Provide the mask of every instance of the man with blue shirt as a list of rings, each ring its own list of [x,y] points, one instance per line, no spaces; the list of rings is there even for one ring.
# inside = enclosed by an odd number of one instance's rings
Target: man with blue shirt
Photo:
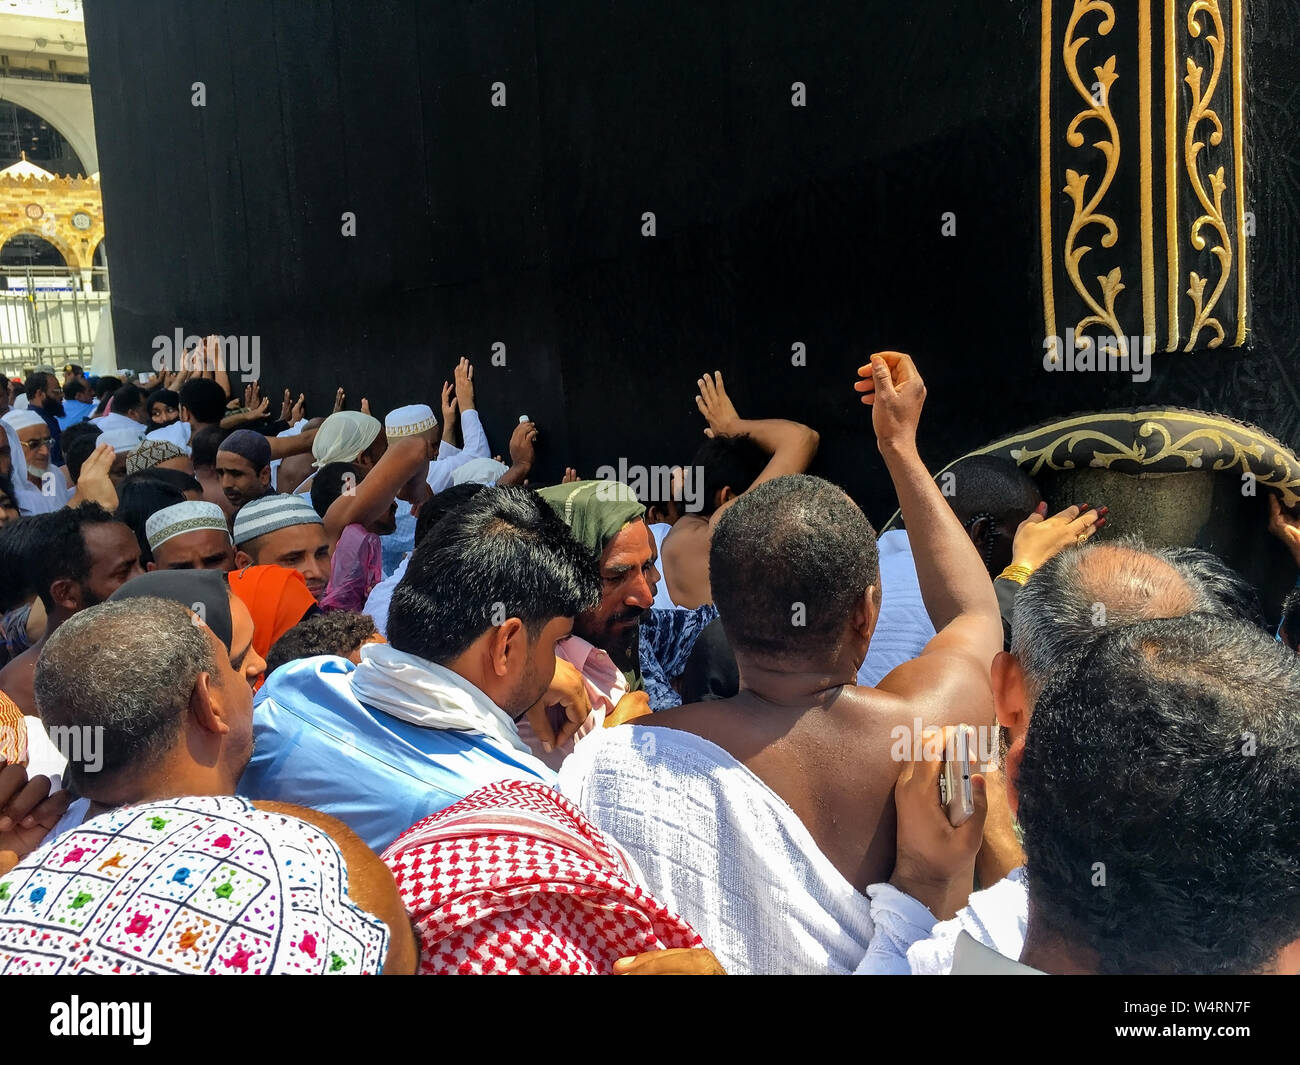
[[[63,415],[57,418],[60,429],[64,430],[87,419],[94,409],[94,394],[90,385],[83,377],[73,376],[63,385]]]
[[[254,715],[254,753],[238,790],[250,798],[291,800],[328,813],[347,823],[373,850],[381,851],[414,822],[453,803],[485,784],[505,779],[556,781],[553,773],[527,750],[515,723],[550,691],[556,671],[555,643],[571,633],[574,616],[600,599],[600,581],[596,566],[552,509],[530,492],[515,488],[486,488],[440,523],[438,537],[424,540],[411,557],[405,577],[394,592],[387,625],[389,643],[364,647],[359,667],[331,655],[291,662],[271,674],[259,693]]]

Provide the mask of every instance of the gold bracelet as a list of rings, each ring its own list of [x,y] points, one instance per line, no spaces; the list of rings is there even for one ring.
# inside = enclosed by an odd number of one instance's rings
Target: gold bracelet
[[[1034,570],[1026,564],[1011,564],[999,574],[997,579],[1007,579],[1023,586]]]

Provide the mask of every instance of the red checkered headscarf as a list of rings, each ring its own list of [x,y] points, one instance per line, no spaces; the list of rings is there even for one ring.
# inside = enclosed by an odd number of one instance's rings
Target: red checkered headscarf
[[[394,875],[404,905],[419,934],[421,943],[420,974],[610,974],[617,959],[660,949],[701,947],[703,943],[691,927],[639,887],[632,862],[557,791],[538,782],[502,781],[485,787],[407,830],[382,856]]]

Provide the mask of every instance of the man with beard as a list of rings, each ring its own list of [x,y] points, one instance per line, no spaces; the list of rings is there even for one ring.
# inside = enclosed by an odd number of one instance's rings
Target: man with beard
[[[60,444],[61,428],[58,419],[65,416],[63,403],[64,393],[56,375],[36,370],[27,378],[24,389],[28,399],[28,409],[38,414],[45,423],[51,439],[49,447],[51,464],[57,467],[62,465],[64,461]]]
[[[51,460],[52,437],[46,421],[34,410],[11,411],[2,417],[10,447],[9,461],[12,467],[12,479],[17,501],[22,514],[40,514],[49,513],[65,505],[72,495],[63,476]]]
[[[570,634],[575,616],[599,598],[599,580],[593,563],[547,506],[523,488],[484,488],[473,500],[452,512],[414,552],[405,577],[395,591],[388,617],[388,643],[363,646],[360,666],[331,655],[287,663],[268,677],[255,703],[254,755],[240,783],[240,793],[256,799],[291,799],[340,818],[376,851],[381,850],[413,823],[456,802],[483,785],[504,779],[555,781],[554,774],[528,752],[515,723],[527,713],[568,697],[551,691],[557,678],[555,643]]]
[[[148,570],[215,570],[225,573],[234,569],[234,549],[224,515],[219,507],[205,501],[186,500],[155,512],[146,520],[145,531],[152,559],[148,564]]]
[[[53,852],[44,868],[72,871],[87,847],[103,846],[109,859],[84,878],[85,891],[66,893],[64,912],[0,905],[0,964],[21,970],[36,954],[29,945],[39,940],[41,966],[60,965],[63,971],[255,971],[248,968],[248,950],[257,953],[257,971],[322,973],[376,971],[386,963],[391,972],[414,970],[416,953],[391,874],[339,824],[314,812],[278,803],[255,808],[232,795],[252,746],[252,690],[248,682],[263,664],[251,645],[252,618],[217,573],[151,573],[106,603],[83,612],[50,639],[36,679],[41,715],[53,726],[97,737],[93,753],[74,745],[68,762],[68,778],[81,796],[56,831],[52,844],[73,856]],[[310,932],[308,935],[251,936],[246,925],[231,925],[224,937],[211,934],[222,916],[209,912],[206,925],[172,925],[173,940],[124,960],[93,928],[110,928],[115,908],[131,908],[131,896],[154,914],[149,899],[164,875],[196,898],[207,875],[206,896],[220,903],[230,878],[215,859],[242,856],[258,864],[261,880],[270,882],[257,901],[262,927]],[[6,876],[14,888],[29,869],[35,884],[46,877],[40,853]],[[99,643],[97,684],[85,683],[87,645]],[[175,946],[181,931],[205,930],[188,948]],[[195,858],[182,870],[175,869],[178,846]],[[101,919],[78,925],[77,917],[97,912]],[[111,894],[101,871],[112,866]],[[314,938],[324,949],[305,949]]]
[[[101,603],[128,580],[141,574],[139,545],[132,530],[94,502],[67,508],[40,517],[43,549],[38,557],[36,585],[48,619],[44,637],[0,669],[0,688],[28,715],[36,714],[33,685],[36,662],[45,643],[64,621],[83,609]]]
[[[646,691],[651,709],[657,711],[680,705],[682,700],[673,683],[681,675],[699,634],[718,614],[711,602],[694,610],[652,608],[659,575],[656,543],[645,520],[645,509],[630,488],[618,481],[593,480],[567,483],[541,490],[540,494],[567,524],[573,537],[600,561],[601,601],[575,619],[574,634],[608,655],[621,672],[628,691]],[[579,666],[589,681],[594,679],[586,662]]]
[[[271,448],[266,435],[247,429],[239,429],[229,434],[219,445],[215,470],[223,493],[235,513],[247,503],[271,493]]]

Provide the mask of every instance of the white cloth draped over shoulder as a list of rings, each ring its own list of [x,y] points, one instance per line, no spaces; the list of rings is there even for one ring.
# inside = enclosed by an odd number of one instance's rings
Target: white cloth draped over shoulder
[[[874,932],[869,900],[850,885],[820,850],[794,811],[746,767],[717,746],[693,734],[667,728],[627,725],[595,733],[566,759],[560,771],[560,788],[603,832],[617,840],[642,869],[646,889],[695,928],[729,974],[852,973],[864,959]]]
[[[57,467],[51,467],[42,479],[42,485],[38,487],[29,480],[24,448],[12,426],[7,422],[0,420],[0,424],[9,444],[12,468],[11,481],[17,506],[21,515],[26,516],[50,513],[66,505],[74,493],[67,485],[65,478]]]
[[[361,652],[361,661],[352,677],[352,689],[358,700],[404,721],[426,728],[480,733],[519,755],[529,756],[530,752],[520,738],[514,721],[475,686],[451,670],[432,662],[399,651],[387,644],[367,644]]]

